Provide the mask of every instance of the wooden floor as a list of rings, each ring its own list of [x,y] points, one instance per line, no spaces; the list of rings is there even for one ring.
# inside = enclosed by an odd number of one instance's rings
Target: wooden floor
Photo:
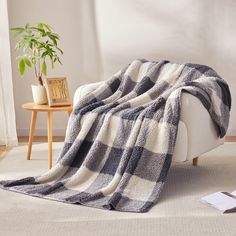
[[[34,142],[47,142],[47,136],[35,136],[34,138]],[[27,136],[19,136],[18,139],[19,143],[21,143],[28,142],[29,137]],[[54,136],[53,138],[53,142],[63,142],[65,137],[63,136]],[[227,142],[236,142],[236,136],[227,136],[225,140]]]
[[[4,158],[3,157],[12,149],[10,147],[2,146],[0,146],[0,160]]]
[[[225,141],[228,142],[236,142],[236,136],[230,136],[226,137]]]
[[[10,147],[2,146],[0,146],[0,160],[4,158],[3,157],[12,149]],[[33,142],[36,143],[42,143],[47,142],[47,136],[35,136]],[[28,142],[29,137],[27,136],[19,136],[18,139],[19,145],[26,145]],[[53,138],[53,142],[63,142],[65,137],[63,136],[54,136]]]
[[[12,149],[4,146],[0,146],[0,160]],[[47,142],[47,136],[35,136],[34,138],[34,142],[39,143]],[[19,144],[27,144],[28,142],[28,136],[22,136],[18,137]],[[53,138],[53,142],[63,142],[65,137],[63,136],[54,136]],[[229,136],[224,140],[227,142],[236,142],[236,136]]]
[[[35,136],[33,142],[47,142],[47,136]],[[29,137],[27,136],[19,136],[18,139],[19,143],[28,143],[28,141]],[[54,136],[53,138],[53,142],[63,142],[65,138],[64,136]]]

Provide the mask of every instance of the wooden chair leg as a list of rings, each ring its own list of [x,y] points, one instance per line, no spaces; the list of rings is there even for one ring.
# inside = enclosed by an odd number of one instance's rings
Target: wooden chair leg
[[[194,158],[192,164],[194,165],[192,166],[197,166],[198,164],[198,157]]]

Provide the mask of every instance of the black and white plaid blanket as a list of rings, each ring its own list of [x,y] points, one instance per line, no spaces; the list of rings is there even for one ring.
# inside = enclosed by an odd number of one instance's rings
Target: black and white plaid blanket
[[[181,96],[183,92],[190,93],[200,99],[203,105],[209,112],[221,138],[225,135],[228,125],[231,102],[230,91],[225,81],[221,79],[217,73],[207,66],[194,64],[175,64],[167,61],[153,62],[142,60],[135,60],[124,69],[120,71],[76,104],[68,124],[65,143],[55,166],[46,173],[38,177],[28,177],[23,179],[11,181],[1,181],[0,186],[6,189],[38,197],[56,200],[68,203],[81,204],[93,207],[123,211],[140,212],[146,212],[157,202],[167,176],[175,146],[181,107]]]

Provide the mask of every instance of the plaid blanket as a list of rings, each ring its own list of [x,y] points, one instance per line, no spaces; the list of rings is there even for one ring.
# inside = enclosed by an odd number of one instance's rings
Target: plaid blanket
[[[181,96],[184,91],[198,97],[208,111],[215,124],[220,137],[224,136],[228,126],[231,103],[230,91],[225,81],[212,69],[204,65],[190,64],[175,64],[167,61],[153,62],[142,60],[135,60],[124,69],[117,73],[110,79],[101,84],[96,90],[90,93],[75,105],[68,124],[64,146],[53,168],[41,176],[26,178],[12,181],[1,181],[0,185],[2,188],[35,196],[70,203],[106,209],[113,209],[121,211],[142,212],[148,211],[158,200],[170,167],[175,145],[181,108]]]

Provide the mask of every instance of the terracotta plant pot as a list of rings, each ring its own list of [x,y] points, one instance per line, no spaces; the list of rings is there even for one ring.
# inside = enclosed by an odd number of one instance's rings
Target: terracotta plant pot
[[[31,85],[32,87],[32,92],[34,103],[38,104],[39,105],[47,104],[48,102],[46,91],[46,88],[44,86],[40,85]]]

